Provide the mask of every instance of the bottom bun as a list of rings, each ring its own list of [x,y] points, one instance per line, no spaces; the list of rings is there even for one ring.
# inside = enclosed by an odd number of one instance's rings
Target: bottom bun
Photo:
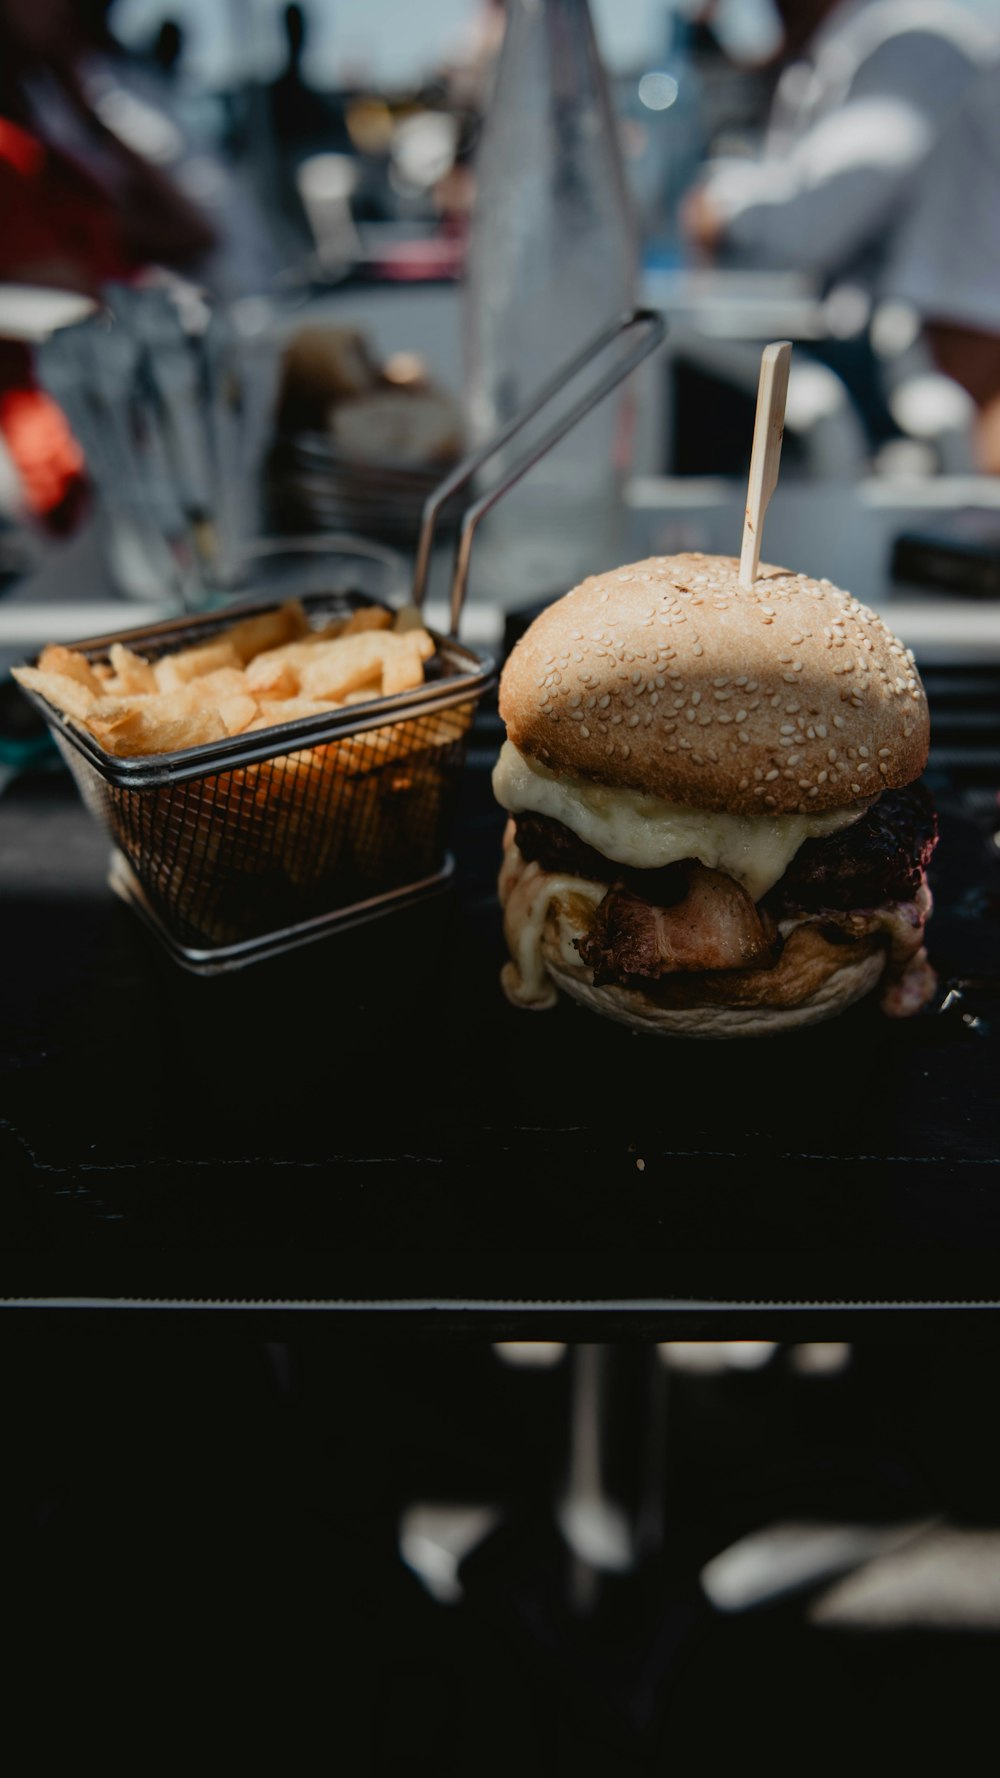
[[[638,991],[612,984],[598,987],[582,973],[566,969],[557,961],[546,956],[546,968],[556,985],[568,995],[595,1012],[636,1029],[666,1035],[721,1039],[766,1035],[821,1022],[840,1013],[873,990],[883,973],[887,956],[880,949],[842,963],[810,997],[795,1005],[770,1006],[765,1004],[742,1006],[719,1003],[668,1007],[658,1005]]]
[[[582,962],[577,946],[606,890],[606,885],[566,875],[552,875],[522,858],[509,827],[499,885],[510,959],[500,975],[504,992],[514,1005],[541,1010],[555,1002],[558,990],[597,1013],[637,1029],[665,1035],[724,1038],[776,1033],[829,1020],[872,991],[884,976],[889,958],[885,935],[870,931],[851,942],[807,918],[789,927],[781,955],[774,968],[667,974],[643,986],[595,985],[592,969]]]

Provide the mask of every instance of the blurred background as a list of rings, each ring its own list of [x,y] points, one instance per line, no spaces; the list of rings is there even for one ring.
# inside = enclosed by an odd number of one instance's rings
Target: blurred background
[[[0,171],[6,222],[0,256],[0,534],[6,584],[48,560],[47,544],[87,534],[90,593],[196,605],[229,581],[251,535],[347,529],[411,550],[427,489],[610,314],[639,301],[663,310],[667,344],[615,402],[509,499],[478,548],[471,596],[494,610],[540,599],[626,554],[691,546],[736,551],[761,345],[773,337],[794,342],[781,486],[768,528],[772,558],[839,580],[875,604],[927,589],[964,595],[994,572],[999,366],[995,5],[991,0],[594,0],[590,8],[469,0],[192,3],[167,9],[149,0],[3,0]],[[896,615],[921,646],[989,642],[991,612],[951,609],[911,601]]]
[[[609,318],[638,302],[667,317],[664,347],[500,505],[477,540],[462,631],[501,647],[518,621],[590,569],[682,548],[738,554],[761,349],[773,338],[794,343],[780,484],[768,513],[764,559],[835,580],[884,613],[924,667],[1000,662],[1000,5],[988,0],[386,0],[0,0],[0,671],[42,645],[258,592],[261,541],[362,537],[405,589],[427,494]],[[163,1712],[162,1678],[180,1658],[166,1621],[134,1647],[118,1618],[207,1596],[212,1611],[188,1629],[194,1695],[233,1701],[230,1747],[251,1749],[258,1731],[316,1730],[329,1703],[377,1737],[376,1771],[484,1772],[489,1750],[532,1771],[659,1770],[678,1724],[721,1758],[757,1741],[791,1750],[822,1721],[856,1738],[872,1696],[881,1697],[897,1751],[931,1719],[981,1725],[1000,1620],[997,1471],[988,1429],[994,1370],[990,1347],[848,1343],[671,1342],[636,1353],[545,1342],[339,1345],[163,1338],[5,1344],[5,1525],[27,1575],[18,1599],[33,1649],[51,1632],[50,1605],[102,1597],[101,1630],[140,1709]],[[25,711],[5,678],[0,737],[0,792],[37,759]],[[445,622],[454,526],[444,525],[431,569],[430,617]],[[79,1665],[88,1709],[106,1708],[100,1650]],[[350,1631],[352,1653],[331,1691],[335,1638]],[[324,1641],[312,1634],[312,1576],[329,1619]],[[123,1576],[107,1598],[107,1551]],[[632,1560],[648,1533],[652,1567]]]

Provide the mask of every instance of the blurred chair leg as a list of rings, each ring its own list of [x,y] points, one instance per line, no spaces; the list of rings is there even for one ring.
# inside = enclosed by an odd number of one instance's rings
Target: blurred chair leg
[[[579,1614],[591,1614],[600,1603],[603,1577],[630,1573],[661,1548],[664,1537],[667,1375],[652,1345],[578,1343],[570,1347],[569,1419],[564,1477],[556,1505],[556,1522],[569,1555],[567,1583],[568,1604]]]

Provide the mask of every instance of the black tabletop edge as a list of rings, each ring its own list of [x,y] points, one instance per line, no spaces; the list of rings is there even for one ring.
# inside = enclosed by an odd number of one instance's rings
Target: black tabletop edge
[[[403,1328],[407,1337],[474,1336],[487,1341],[549,1339],[608,1342],[735,1338],[772,1338],[783,1342],[847,1337],[874,1340],[965,1338],[1000,1341],[1000,1300],[739,1301],[669,1299],[556,1302],[509,1300],[309,1300],[23,1296],[0,1298],[0,1326],[39,1316],[51,1323],[77,1317],[86,1308],[88,1326],[120,1324],[123,1315],[143,1323],[165,1323],[178,1317],[224,1333],[250,1332],[270,1341],[294,1338],[307,1331],[338,1336],[395,1339]]]

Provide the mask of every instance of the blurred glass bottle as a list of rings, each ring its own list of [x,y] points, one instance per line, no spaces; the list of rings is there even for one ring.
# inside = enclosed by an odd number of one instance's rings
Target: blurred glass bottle
[[[637,248],[635,228],[608,82],[597,45],[588,0],[507,0],[507,24],[474,165],[475,197],[464,274],[465,407],[470,443],[479,444],[494,434],[562,363],[612,318],[635,305]],[[629,461],[632,392],[628,384],[607,398],[499,502],[483,522],[473,554],[471,588],[512,607],[565,589],[583,574],[613,566],[620,556],[623,520],[622,483]],[[485,481],[491,483],[536,434],[526,431],[491,466]],[[587,387],[587,372],[571,386],[574,398]]]

